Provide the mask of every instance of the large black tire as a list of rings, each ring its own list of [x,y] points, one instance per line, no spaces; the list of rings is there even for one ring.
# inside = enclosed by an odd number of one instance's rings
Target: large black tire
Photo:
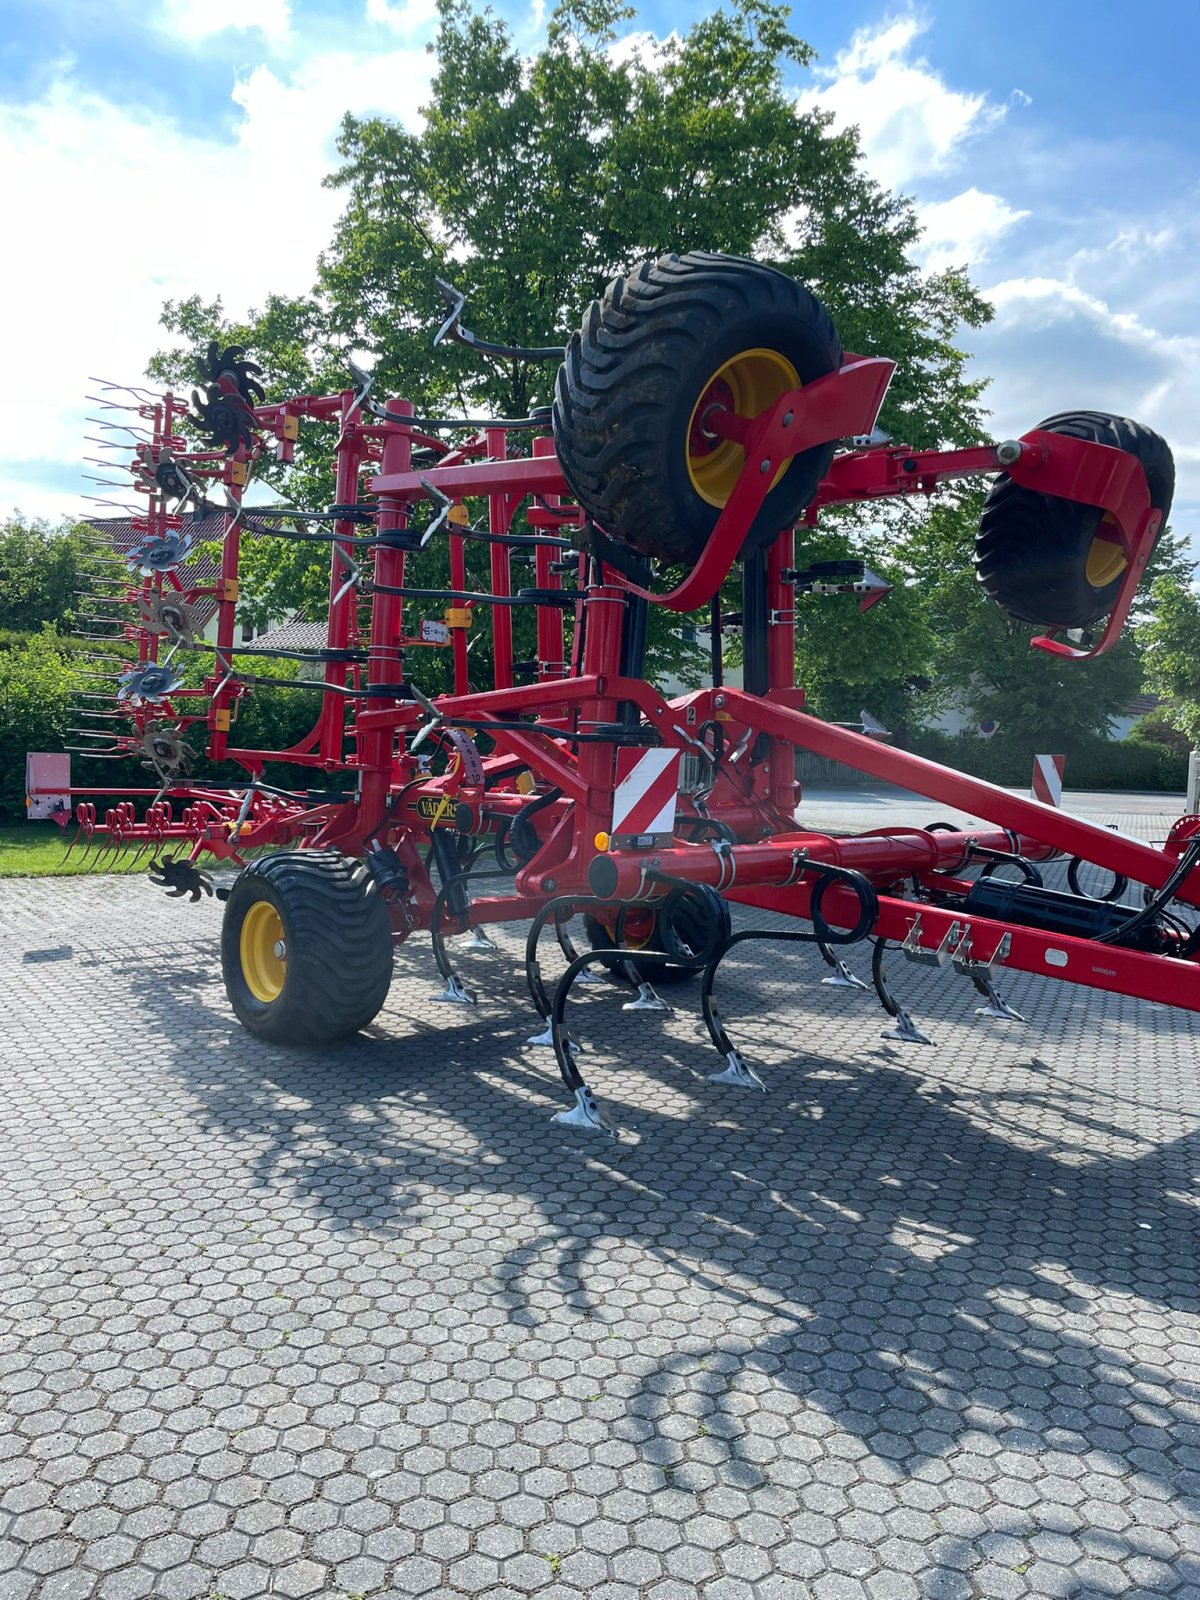
[[[234,1013],[252,1034],[275,1044],[314,1045],[351,1035],[371,1022],[384,1004],[392,976],[392,937],[388,910],[367,867],[329,850],[277,852],[255,861],[237,877],[225,908],[221,945],[223,977]]]
[[[559,372],[553,411],[554,438],[566,482],[586,512],[605,532],[643,554],[674,563],[693,563],[702,552],[745,460],[740,444],[703,435],[700,401],[711,393],[745,416],[763,411],[788,389],[811,382],[841,366],[842,348],[832,319],[810,291],[778,271],[742,258],[695,251],[647,262],[629,277],[616,279],[587,312],[581,331],[573,335]],[[741,553],[746,556],[769,542],[804,513],[833,457],[833,442],[802,452],[783,469],[751,526]]]
[[[1001,475],[995,480],[984,505],[974,551],[977,576],[991,599],[1019,620],[1049,627],[1084,627],[1108,613],[1115,603],[1126,567],[1118,546],[1102,534],[1106,516],[1097,508],[1037,492]],[[1146,474],[1152,506],[1162,510],[1164,526],[1175,490],[1172,452],[1160,436],[1130,419],[1090,411],[1057,414],[1038,425],[1043,430],[1126,450],[1140,461]]]

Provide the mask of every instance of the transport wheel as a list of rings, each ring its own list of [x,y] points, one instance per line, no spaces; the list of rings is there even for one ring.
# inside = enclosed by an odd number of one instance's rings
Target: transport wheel
[[[1002,474],[994,481],[984,506],[975,545],[976,573],[990,598],[1016,619],[1044,626],[1082,627],[1107,614],[1115,603],[1127,563],[1111,516],[1094,507],[1030,490]],[[1160,436],[1130,419],[1091,411],[1056,414],[1038,425],[1040,429],[1125,450],[1137,458],[1145,470],[1152,504],[1162,511],[1165,526],[1174,490],[1174,465],[1170,448]]]
[[[635,950],[663,950],[657,915],[651,911],[626,913],[621,936],[621,948]],[[639,981],[658,987],[684,983],[698,976],[698,970],[679,966],[659,960],[640,961],[634,957],[628,961]],[[615,912],[600,918],[587,913],[584,917],[585,934],[593,951],[617,948],[615,937],[617,916]],[[603,969],[620,981],[615,970],[617,963]]]
[[[786,393],[841,367],[842,347],[829,313],[806,288],[776,270],[739,257],[691,252],[665,255],[612,282],[572,337],[557,379],[553,416],[555,444],[567,484],[586,512],[604,531],[645,555],[689,565],[699,557],[745,465],[742,445],[713,433],[708,425],[719,409],[753,418]],[[833,442],[807,450],[782,466],[744,542],[742,555],[753,553],[798,519],[812,498],[833,457]]]
[[[387,908],[367,867],[330,850],[277,852],[255,861],[237,877],[227,901],[222,929],[222,970],[234,1014],[252,1034],[276,1044],[313,1045],[350,1035],[372,1022],[384,1003],[392,976],[392,936]]]

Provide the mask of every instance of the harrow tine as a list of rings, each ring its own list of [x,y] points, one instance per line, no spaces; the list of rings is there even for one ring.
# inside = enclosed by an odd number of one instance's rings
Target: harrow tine
[[[875,941],[872,963],[872,975],[876,992],[884,1009],[894,1021],[894,1026],[882,1031],[882,1038],[902,1043],[932,1046],[934,1041],[920,1031],[907,1011],[896,997],[889,986],[884,967],[884,957],[888,941],[882,938]]]
[[[467,1005],[473,1005],[477,1003],[474,994],[466,989],[456,974],[452,973],[445,979],[445,986],[442,992],[431,997],[432,1003],[441,1003]]]
[[[633,1011],[670,1013],[672,1008],[660,998],[650,983],[640,980],[637,985],[638,991],[637,997],[624,1003],[622,1007],[623,1011]]]
[[[732,1048],[726,1054],[727,1065],[723,1070],[705,1075],[709,1082],[744,1088],[752,1088],[767,1093],[767,1086],[748,1064],[737,1048]]]
[[[853,974],[843,960],[836,956],[825,941],[817,939],[817,948],[822,958],[833,970],[830,974],[820,980],[822,985],[836,988],[866,991],[870,986]]]
[[[986,961],[975,959],[972,954],[971,936],[968,930],[951,957],[952,964],[956,972],[970,979],[978,993],[984,997],[986,1004],[975,1008],[975,1015],[989,1020],[1026,1022],[1026,1018],[1002,999],[995,986],[994,978],[997,966],[1002,965],[1011,949],[1011,934],[1004,932],[991,957]]]

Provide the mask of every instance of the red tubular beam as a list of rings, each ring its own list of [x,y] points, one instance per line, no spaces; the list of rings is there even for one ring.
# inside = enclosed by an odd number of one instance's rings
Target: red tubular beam
[[[470,693],[468,654],[468,628],[454,627],[451,632],[454,694],[465,695]],[[453,531],[453,525],[449,536],[449,564],[451,588],[461,591],[466,589],[465,542],[461,535]]]
[[[1200,1011],[1200,966],[1193,962],[1004,923],[950,909],[882,897],[875,935],[901,942],[911,930],[915,917],[921,916],[921,947],[933,952],[955,924],[970,937],[971,958],[987,962],[1007,933],[1011,944],[1001,967],[1180,1008]],[[785,889],[765,887],[730,891],[729,899],[788,916],[807,916],[812,885],[801,883]],[[850,927],[858,915],[854,894],[835,886],[826,895],[822,914],[836,927]]]
[[[226,597],[237,592],[240,540],[240,507],[243,490],[239,487],[233,487],[228,491],[238,508],[228,516],[223,542],[217,613],[218,619],[216,645],[218,653],[215,670],[219,684],[232,660],[230,652],[234,642],[236,601]],[[228,742],[228,731],[217,726],[220,713],[229,711],[236,694],[228,686],[213,695],[209,711],[209,757],[216,762],[225,759]]]
[[[540,681],[561,679],[565,672],[563,613],[556,607],[538,606],[536,610],[536,620],[538,677]],[[535,584],[540,589],[562,589],[560,574],[551,571],[555,554],[550,548],[538,547],[535,551]],[[533,440],[533,457],[545,457],[554,454],[553,439],[540,437]]]
[[[1050,806],[1012,794],[1002,788],[824,722],[809,715],[733,690],[725,690],[713,701],[747,726],[856,768],[882,780],[917,792],[934,800],[987,818],[990,822],[1044,842],[1054,850],[1092,862],[1152,888],[1162,887],[1177,863],[1153,847],[1093,825]],[[1182,885],[1178,898],[1200,906],[1200,872],[1197,868]]]
[[[513,687],[512,608],[499,605],[491,607],[494,681],[496,689],[507,689]],[[492,592],[498,596],[508,597],[511,593],[510,546],[493,542],[489,547]],[[489,497],[489,532],[502,536],[508,532],[511,516],[505,491],[498,485]],[[507,435],[504,429],[488,429],[485,434],[489,456],[505,461],[507,448]]]
[[[875,450],[836,457],[813,502],[815,507],[865,499],[928,491],[938,483],[958,477],[1003,470],[997,459],[995,444],[950,451]]]
[[[899,828],[889,832],[834,839],[823,834],[798,832],[759,844],[679,846],[650,853],[616,852],[597,855],[589,865],[588,880],[593,893],[606,898],[655,898],[669,893],[669,885],[656,884],[646,876],[649,871],[709,885],[731,895],[737,888],[764,885],[779,887],[798,883],[803,869],[802,852],[808,861],[856,870],[877,885],[887,885],[915,874],[955,870],[966,862],[970,845],[1011,854],[1015,840],[1004,830],[976,830],[951,833]],[[1017,852],[1032,860],[1045,860],[1057,852],[1027,837],[1016,839]]]
[[[365,728],[359,719],[358,764],[364,769],[359,816],[366,828],[374,826],[384,814],[390,787],[393,746],[393,729],[375,725]],[[403,632],[403,599],[396,594],[375,594],[372,605],[368,671],[370,684],[400,685],[403,675],[403,662],[398,642]],[[375,553],[375,581],[383,586],[402,587],[404,582],[405,550],[387,542],[387,536],[406,529],[408,518],[406,503],[383,494],[380,499],[377,525],[380,540]],[[408,468],[411,458],[411,440],[407,428],[391,428],[386,431],[383,447],[384,470],[399,474]],[[401,420],[414,414],[409,401],[388,401],[387,412]]]
[[[354,546],[334,543],[331,556],[327,642],[330,649],[345,650],[350,642],[350,632],[358,601],[357,591],[351,588],[342,593],[351,572],[346,563],[354,558]],[[349,427],[349,408],[355,398],[352,390],[341,395],[341,421],[342,435],[337,452],[335,484],[335,498],[338,505],[354,505],[357,501],[361,448],[356,431]],[[319,754],[326,762],[339,763],[342,759],[345,700],[341,694],[322,695],[320,718]],[[342,688],[347,682],[348,666],[346,662],[327,662],[323,678],[327,684]],[[349,539],[356,534],[355,523],[339,519],[334,525],[334,532]]]
[[[509,461],[489,460],[454,467],[438,466],[434,476],[439,487],[452,501],[475,495],[549,493],[564,494],[566,486],[557,458],[551,455]],[[392,495],[401,500],[414,501],[428,497],[422,480],[430,475],[428,469],[422,472],[393,470],[385,459],[382,473],[370,482],[372,493]]]
[[[768,548],[766,579],[768,618],[767,660],[769,690],[793,689],[795,677],[795,652],[794,591],[782,581],[782,573],[793,565],[794,533],[789,529],[779,535]],[[795,760],[792,747],[783,741],[772,740],[769,753],[770,792],[772,803],[786,817],[794,812],[799,793],[795,775]]]

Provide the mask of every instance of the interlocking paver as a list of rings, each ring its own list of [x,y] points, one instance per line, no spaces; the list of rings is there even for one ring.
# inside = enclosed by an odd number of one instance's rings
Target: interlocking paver
[[[367,1037],[311,1055],[262,1046],[234,1025],[219,985],[217,904],[180,907],[134,881],[0,883],[0,1046],[6,1073],[0,1156],[5,1242],[0,1264],[0,1595],[23,1600],[209,1600],[209,1596],[461,1600],[960,1600],[1200,1594],[1200,1280],[1192,1183],[1200,1114],[1193,1081],[1200,1021],[1020,977],[1003,985],[1031,1025],[986,1027],[959,978],[901,965],[894,980],[941,1047],[909,1054],[883,1040],[873,998],[827,990],[812,952],[740,946],[718,981],[726,1024],[769,1082],[765,1097],[714,1087],[690,987],[671,991],[672,1015],[623,1014],[618,992],[599,985],[572,1008],[607,1109],[626,1132],[618,1146],[583,1143],[547,1121],[561,1101],[545,1059],[521,1048],[528,1024],[516,929],[497,932],[501,953],[471,967],[481,1002],[466,1015],[435,1006],[425,940],[401,948],[389,1004]],[[74,956],[50,969],[21,961],[51,928]]]

